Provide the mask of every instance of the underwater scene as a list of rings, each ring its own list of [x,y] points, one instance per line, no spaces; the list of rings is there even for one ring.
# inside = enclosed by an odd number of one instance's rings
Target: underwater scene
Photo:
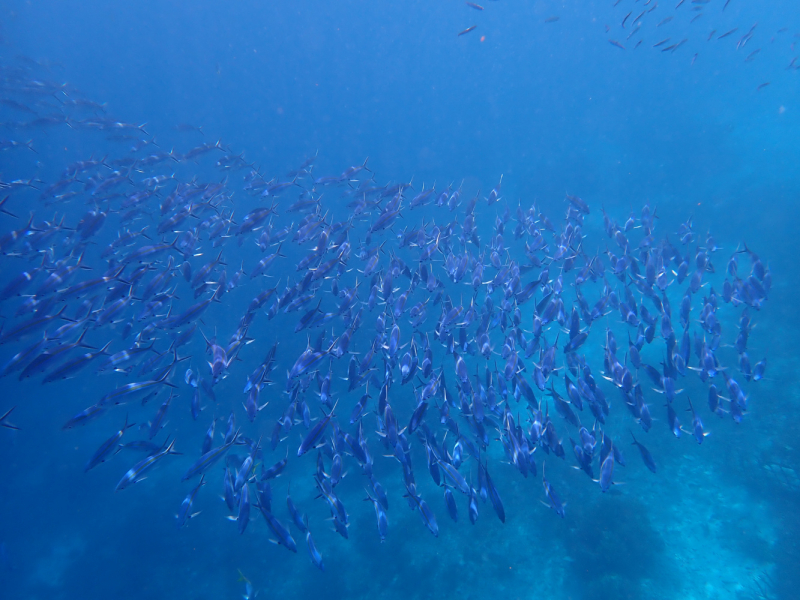
[[[14,600],[171,599],[346,599],[763,600],[800,598],[800,334],[798,240],[800,189],[800,11],[793,0],[513,0],[220,2],[7,0],[0,10],[0,598]]]

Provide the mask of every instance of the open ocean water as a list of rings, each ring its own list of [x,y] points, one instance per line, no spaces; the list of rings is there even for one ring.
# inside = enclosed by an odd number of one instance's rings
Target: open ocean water
[[[695,0],[344,2],[9,1],[0,4],[0,591],[2,599],[449,598],[648,599],[794,599],[800,597],[800,489],[797,238],[800,185],[800,14],[795,1]]]

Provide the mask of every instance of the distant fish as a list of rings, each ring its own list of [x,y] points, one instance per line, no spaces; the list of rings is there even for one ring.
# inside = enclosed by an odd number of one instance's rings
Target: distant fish
[[[202,134],[200,135],[205,135],[202,126],[197,126],[189,124],[183,123],[174,126],[173,129],[179,132],[196,132]]]
[[[655,462],[651,454],[645,446],[638,442],[631,432],[631,436],[633,437],[633,444],[631,445],[636,445],[640,452],[643,461],[647,467],[651,472],[656,473],[657,471],[657,467]]]
[[[545,466],[543,462],[542,469],[542,481],[545,493],[549,503],[542,503],[553,509],[557,515],[564,519],[565,516],[565,511],[566,505],[563,503],[551,484],[547,481],[545,474]]]
[[[484,7],[475,3],[471,2],[466,2],[466,5],[473,8],[477,10],[483,11],[484,9]]]
[[[612,39],[610,39],[608,40],[610,44],[623,50],[625,50],[625,48],[619,41]]]
[[[461,36],[466,34],[476,29],[477,25],[473,25],[458,33],[458,36]]]
[[[679,42],[666,47],[661,50],[662,52],[673,51],[673,52],[676,50],[681,46],[687,41],[689,40],[685,39],[684,39]]]

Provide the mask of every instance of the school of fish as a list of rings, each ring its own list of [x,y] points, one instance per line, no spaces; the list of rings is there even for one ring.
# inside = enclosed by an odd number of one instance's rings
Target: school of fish
[[[59,180],[17,179],[0,182],[2,281],[0,292],[2,378],[17,378],[33,398],[45,403],[47,385],[69,389],[70,380],[89,381],[95,394],[80,413],[63,415],[63,436],[80,436],[84,426],[108,431],[108,439],[84,458],[86,478],[102,468],[118,471],[117,492],[136,495],[135,485],[157,468],[186,493],[182,504],[171,508],[178,528],[213,517],[193,510],[197,495],[217,491],[224,499],[218,509],[242,532],[263,526],[284,549],[298,553],[297,536],[304,537],[311,563],[324,570],[323,553],[312,538],[312,524],[287,491],[285,509],[272,499],[280,474],[293,469],[293,489],[307,485],[329,507],[333,529],[348,539],[351,511],[373,509],[379,539],[391,537],[389,491],[402,489],[391,510],[405,503],[438,538],[437,512],[458,520],[462,504],[473,524],[486,504],[505,523],[504,491],[495,486],[497,472],[542,480],[530,493],[563,519],[569,492],[548,482],[546,464],[565,460],[606,493],[626,462],[625,450],[635,446],[645,467],[657,475],[659,459],[645,447],[649,429],[659,427],[704,443],[706,416],[742,421],[751,398],[747,389],[765,376],[766,360],[751,364],[747,346],[753,318],[770,295],[771,271],[751,247],[726,239],[723,252],[710,233],[696,231],[690,217],[675,231],[661,231],[655,205],[621,220],[575,195],[539,203],[503,196],[501,175],[490,192],[464,195],[460,187],[381,182],[365,160],[329,176],[316,173],[314,154],[287,174],[268,174],[218,140],[168,152],[158,147],[146,127],[108,117],[104,105],[84,97],[70,85],[48,81],[46,65],[21,57],[0,66],[4,111],[21,117],[4,125],[19,138],[0,140],[2,153],[36,153],[37,142],[61,126],[119,149],[64,166]],[[15,420],[12,400],[2,397],[0,426],[22,436],[29,425]],[[700,378],[708,398],[690,398],[680,389],[685,378]],[[721,365],[716,353],[722,344],[736,347],[737,365]],[[630,415],[621,431],[605,428],[612,408]],[[339,484],[348,473],[366,493],[340,492]],[[169,422],[191,423],[192,435],[175,436]],[[306,340],[304,351],[287,356],[290,338]],[[202,136],[200,128],[178,126],[183,135]],[[733,314],[739,315],[737,330],[722,331]],[[606,236],[592,242],[588,230]],[[257,325],[268,335],[251,336]]]
[[[718,23],[725,15],[732,0],[677,0],[673,4],[656,0],[612,0],[612,6],[619,18],[618,23],[610,26],[607,22],[603,26],[609,44],[623,51],[649,48],[660,53],[675,53],[692,39],[706,43],[728,43],[743,54],[742,63],[749,64],[761,56],[762,47],[745,47],[756,37],[759,22],[721,29]],[[800,32],[790,33],[789,27],[784,26],[771,33],[768,44],[776,47],[775,41],[781,42],[779,51],[774,53],[782,57],[776,60],[789,60],[783,71],[800,71],[800,55],[796,54]],[[698,45],[693,45],[693,51],[690,65],[694,65],[701,53]],[[544,24],[554,24],[560,21],[560,15],[552,15],[543,19]],[[466,8],[484,11],[485,6],[466,1]],[[456,34],[460,37],[477,29],[479,25],[472,25]],[[771,85],[772,81],[762,81],[755,88],[759,91]],[[755,43],[766,45],[767,41],[763,39]],[[700,33],[696,30],[705,27]],[[708,28],[703,25],[709,21]],[[485,35],[479,41],[485,41]]]

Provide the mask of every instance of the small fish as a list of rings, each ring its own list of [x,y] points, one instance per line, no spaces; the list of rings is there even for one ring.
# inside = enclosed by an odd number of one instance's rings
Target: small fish
[[[474,26],[471,26],[458,33],[458,35],[459,37],[468,33],[476,29],[477,25],[472,25]]]
[[[302,441],[297,452],[297,457],[301,456],[318,445],[326,428],[334,414],[334,411],[336,407],[337,402],[328,414],[311,429]]]
[[[655,462],[652,456],[645,446],[638,442],[631,431],[631,435],[633,439],[633,444],[631,445],[636,445],[640,452],[643,461],[649,470],[651,470],[654,474],[658,470]]]
[[[489,499],[490,499],[492,506],[501,522],[505,523],[505,511],[498,492],[488,472],[485,468],[484,470]]]
[[[701,420],[697,414],[692,404],[691,399],[687,396],[689,403],[689,410],[692,414],[693,419],[692,424],[692,434],[698,444],[702,444],[703,438],[709,434],[704,432],[703,425]]]
[[[203,474],[200,481],[185,498],[182,503],[178,514],[175,515],[176,521],[176,525],[178,529],[182,528],[190,519],[195,517],[200,514],[200,511],[193,513],[191,512],[192,506],[197,494],[202,486],[205,485],[204,476]]]
[[[321,554],[318,551],[312,538],[310,531],[306,531],[306,539],[307,545],[311,559],[312,563],[323,572],[325,571],[325,568]]]
[[[376,515],[378,532],[382,543],[385,539],[388,531],[388,522],[386,512],[387,507],[380,499],[381,497],[376,495],[378,498],[373,498],[367,490],[367,498],[364,499],[370,501],[374,504]],[[377,486],[373,486],[374,489]]]
[[[86,472],[103,462],[114,453],[118,452],[121,447],[119,443],[125,431],[135,424],[128,425],[127,414],[123,427],[102,444],[89,460],[83,470]],[[0,417],[0,424],[2,420]]]
[[[759,49],[757,49],[752,52],[746,57],[744,62],[749,62],[753,60],[760,51],[760,47]]]
[[[474,3],[470,2],[466,2],[466,5],[473,8],[477,10],[483,11],[484,9],[484,7]]]
[[[546,478],[545,473],[545,466],[543,462],[542,467],[542,481],[546,497],[548,498],[549,504],[543,503],[547,506],[553,509],[557,515],[564,519],[565,515],[565,511],[566,505],[562,502],[560,498]]]
[[[600,477],[596,481],[600,484],[601,490],[604,494],[608,490],[613,483],[614,457],[613,449],[602,461],[600,469]]]
[[[238,509],[236,520],[238,524],[238,528],[240,535],[243,534],[249,522],[250,514],[249,486],[245,484],[241,489]]]
[[[625,48],[619,41],[612,39],[610,39],[608,40],[610,44],[623,50],[625,50]]]
[[[408,487],[406,497],[410,499],[410,504],[414,509],[418,509],[423,522],[434,536],[438,538],[439,530],[434,514],[422,497],[418,495],[413,487]]]
[[[282,545],[289,550],[297,554],[297,548],[296,543],[286,527],[271,514],[263,504],[259,503],[258,506],[269,528],[275,535],[277,539],[271,541],[277,544]]]
[[[168,446],[156,453],[144,459],[128,470],[116,486],[116,492],[124,489],[130,485],[139,482],[145,478],[145,473],[149,471],[160,459],[170,454],[179,454],[172,450],[176,440],[173,440]]]
[[[242,600],[254,600],[258,595],[258,591],[254,591],[252,583],[243,576],[240,570],[239,571],[240,577],[238,581],[243,582],[245,586],[245,590],[242,596]],[[216,72],[219,76],[219,65],[218,64]]]
[[[209,469],[214,464],[232,447],[237,440],[239,435],[238,428],[232,435],[230,440],[224,444],[210,450],[201,456],[186,472],[182,478],[182,481],[188,480],[195,475],[203,473]]]

